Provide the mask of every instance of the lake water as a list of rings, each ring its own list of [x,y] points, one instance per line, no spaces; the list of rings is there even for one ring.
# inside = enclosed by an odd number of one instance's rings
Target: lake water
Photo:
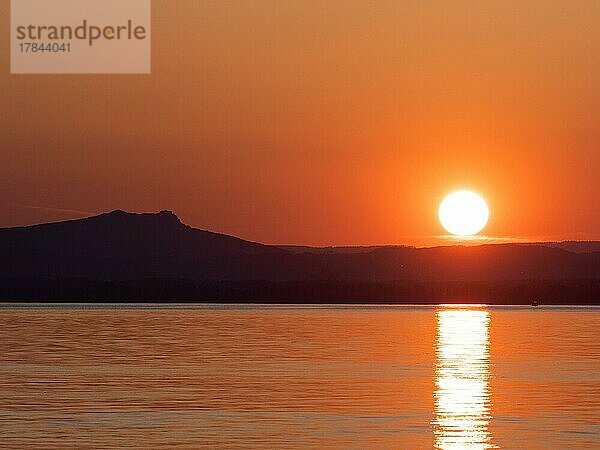
[[[331,448],[483,449],[490,448],[600,448],[600,308],[462,307],[289,307],[223,306],[117,307],[109,305],[87,308],[82,306],[20,307],[0,306],[0,446],[11,448],[36,447],[114,447]]]

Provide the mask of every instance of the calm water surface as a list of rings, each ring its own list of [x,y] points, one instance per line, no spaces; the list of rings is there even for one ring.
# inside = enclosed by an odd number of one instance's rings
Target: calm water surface
[[[49,308],[0,306],[0,447],[15,448],[115,447],[336,448],[478,449],[499,448],[600,448],[600,308],[423,307],[300,307],[220,306],[176,307],[54,306]]]

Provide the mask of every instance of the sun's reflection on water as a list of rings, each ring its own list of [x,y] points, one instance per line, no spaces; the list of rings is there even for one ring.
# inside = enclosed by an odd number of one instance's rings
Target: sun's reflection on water
[[[489,365],[489,312],[484,309],[463,309],[450,308],[437,311],[437,363],[435,371],[435,408],[433,422],[436,448],[445,450],[450,449],[482,449],[495,448],[488,428],[490,416]]]

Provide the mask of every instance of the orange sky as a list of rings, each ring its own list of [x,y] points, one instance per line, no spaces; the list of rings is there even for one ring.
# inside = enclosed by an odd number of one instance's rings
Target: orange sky
[[[460,188],[471,188],[487,198],[492,213],[486,236],[528,239],[600,239],[600,184],[597,173],[600,166],[600,38],[600,2],[593,0],[412,1],[382,0],[375,2],[342,0],[315,2],[277,0],[241,1],[153,0],[153,75],[68,76],[10,75],[8,41],[0,40],[0,227],[76,217],[117,208],[134,211],[174,210],[187,224],[263,242],[323,245],[340,244],[433,244],[443,232],[437,220],[437,206],[445,194]],[[8,0],[0,0],[0,31],[8,36]]]

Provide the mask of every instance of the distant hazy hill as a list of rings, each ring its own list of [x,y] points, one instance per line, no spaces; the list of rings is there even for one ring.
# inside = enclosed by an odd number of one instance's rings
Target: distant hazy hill
[[[544,245],[549,247],[560,248],[569,251],[577,253],[585,253],[600,252],[600,242],[596,241],[563,241],[561,242],[547,242],[539,244]]]
[[[385,246],[338,246],[320,247],[298,246],[280,246],[278,247],[292,253],[299,254],[303,253],[320,254],[337,254],[360,253],[369,253],[376,250],[385,249],[415,248],[411,246],[398,246],[389,245]],[[585,253],[600,252],[600,242],[596,241],[561,241],[559,242],[531,242],[523,245],[531,246],[534,245],[561,249],[576,253]],[[474,246],[475,244],[469,245]]]
[[[282,249],[294,254],[300,254],[304,253],[315,254],[345,254],[368,253],[383,248],[407,248],[404,246],[337,246],[321,247],[299,246],[278,246]]]
[[[594,249],[594,243],[576,243],[516,245],[511,244],[425,248],[399,247],[363,247],[316,249],[308,247],[278,247],[259,244],[220,234],[194,229],[183,224],[173,213],[165,211],[155,214],[133,214],[117,211],[91,218],[19,228],[0,229],[0,279],[4,281],[5,292],[0,290],[0,297],[21,297],[20,293],[32,287],[40,287],[31,291],[44,298],[51,284],[60,292],[68,292],[75,280],[92,280],[108,282],[160,279],[160,296],[168,301],[173,295],[172,283],[165,280],[219,283],[226,288],[213,290],[214,298],[243,295],[231,288],[231,283],[267,283],[267,289],[275,289],[273,283],[295,283],[295,294],[300,301],[307,286],[318,286],[310,291],[313,297],[330,298],[331,286],[395,283],[396,293],[411,283],[421,286],[434,286],[445,295],[462,295],[464,283],[485,283],[493,294],[495,285],[525,281],[539,283],[578,283],[585,297],[595,296],[597,282],[600,278],[600,252],[583,252],[582,248]],[[344,295],[370,295],[359,290]],[[414,296],[416,291],[407,290],[405,296]],[[288,285],[281,294],[284,301],[287,294]],[[196,285],[196,295],[204,295]],[[263,295],[260,289],[251,295]],[[90,294],[94,299],[102,295]]]

